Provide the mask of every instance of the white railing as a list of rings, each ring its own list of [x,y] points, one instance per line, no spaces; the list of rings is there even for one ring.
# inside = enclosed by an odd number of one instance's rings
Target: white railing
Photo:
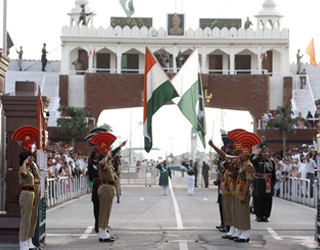
[[[80,176],[75,178],[67,177],[59,177],[56,181],[55,178],[49,178],[48,180],[49,186],[48,184],[47,195],[47,207],[50,207],[81,196],[87,194],[89,190],[88,187],[88,180],[86,176]]]
[[[118,69],[116,68],[89,68],[86,70],[70,70],[66,72],[64,71],[62,72],[74,75],[80,74],[79,75],[87,73],[96,73],[96,72],[100,73],[123,74],[123,72],[130,73],[135,73],[144,74],[145,70],[141,68],[139,69],[123,69],[123,68],[118,71]],[[276,73],[272,72],[269,72],[265,69],[236,69],[232,71],[228,69],[227,70],[219,69],[215,69],[201,68],[201,73],[206,74],[214,73],[229,74],[236,74],[245,73],[253,75],[259,75],[263,74],[268,75],[273,75]],[[167,73],[175,73],[179,71],[179,68],[170,67],[164,68],[162,69]],[[284,75],[281,73],[277,73],[282,75]]]
[[[311,184],[309,179],[302,178],[288,177],[283,179],[280,183],[280,198],[281,198],[306,205],[313,207],[317,207],[318,182],[316,179],[313,184],[312,186],[313,188],[312,196],[311,193]]]

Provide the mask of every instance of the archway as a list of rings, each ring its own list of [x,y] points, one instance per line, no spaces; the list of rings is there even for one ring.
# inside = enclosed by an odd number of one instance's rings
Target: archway
[[[153,149],[148,154],[144,150],[144,141],[142,121],[143,107],[103,110],[100,114],[97,123],[98,127],[105,123],[111,126],[113,134],[119,138],[115,143],[115,147],[123,141],[128,140],[127,144],[122,155],[124,159],[128,159],[129,149],[133,147],[133,155],[131,159],[149,159],[158,160],[159,156],[164,159],[171,154],[175,156],[184,154],[191,153],[191,130],[192,126],[184,116],[175,104],[162,106],[153,117]],[[253,122],[253,118],[249,112],[245,110],[232,110],[205,107],[206,127],[206,141],[213,140],[216,145],[222,146],[221,133],[229,131],[236,128],[242,128],[250,132],[254,132]],[[207,156],[211,150],[208,144],[204,149],[198,137],[196,143],[198,152],[204,152]]]

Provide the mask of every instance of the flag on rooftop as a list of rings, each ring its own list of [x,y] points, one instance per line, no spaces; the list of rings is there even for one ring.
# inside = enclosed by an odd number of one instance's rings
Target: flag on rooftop
[[[206,131],[206,127],[204,107],[204,103],[202,87],[199,61],[198,50],[196,49],[189,57],[182,67],[178,73],[172,80],[174,86],[178,92],[179,96],[173,100],[178,106],[181,111],[184,115],[190,122],[196,131],[201,141],[204,148],[206,147],[205,137]]]
[[[144,90],[144,99],[143,130],[145,145],[145,149],[148,153],[151,150],[153,142],[152,139],[152,117],[157,111],[161,107],[174,98],[178,96],[178,94],[167,75],[163,70],[161,66],[157,60],[147,47],[146,49],[145,58]]]
[[[307,48],[305,52],[307,54],[310,56],[310,63],[314,65],[315,66],[317,66],[316,58],[315,57],[315,53],[314,40],[313,37]]]
[[[128,18],[129,17],[130,17],[135,13],[133,4],[133,0],[120,0],[120,3]]]

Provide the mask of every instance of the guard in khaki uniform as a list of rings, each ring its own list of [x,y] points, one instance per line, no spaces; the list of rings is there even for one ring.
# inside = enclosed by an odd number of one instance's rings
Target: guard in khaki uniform
[[[20,219],[25,221],[22,226],[22,228],[20,227],[20,249],[26,249],[41,250],[41,248],[38,248],[33,245],[32,240],[34,236],[37,221],[38,217],[38,210],[40,198],[40,193],[41,189],[40,184],[40,178],[39,169],[33,158],[32,153],[34,153],[36,149],[35,143],[32,138],[39,134],[38,128],[31,126],[22,126],[13,132],[12,139],[16,140],[21,141],[21,146],[24,150],[21,154],[22,156],[26,155],[30,155],[29,159],[26,166],[26,172],[23,167],[20,167],[19,179],[22,186],[22,191],[31,192],[32,189],[33,197],[31,215],[30,220],[29,229],[27,230],[25,224],[27,220],[27,216],[29,216],[29,212],[26,208],[29,201],[24,198],[31,194],[22,193],[20,197],[21,215],[24,219]],[[29,171],[32,176],[32,184],[28,183],[30,180]],[[25,238],[24,234],[27,234],[27,239],[25,243]],[[20,159],[20,166],[24,162],[21,162],[21,156]],[[23,235],[21,238],[21,232]]]
[[[249,159],[253,146],[261,143],[261,139],[256,135],[247,131],[246,133],[242,133],[237,136],[238,141],[242,146],[242,152],[240,156],[240,164],[238,178],[238,183],[236,193],[237,197],[236,206],[236,226],[239,232],[239,238],[234,239],[235,242],[249,242],[250,238],[250,231],[251,227],[250,218],[250,208],[249,204],[251,195],[251,190],[250,186],[254,175],[254,168],[252,164]]]
[[[40,201],[41,189],[40,181],[41,181],[39,169],[38,165],[33,161],[32,162],[30,165],[30,168],[34,176],[34,190],[35,198],[34,207],[32,211],[31,219],[31,223],[29,232],[28,241],[29,249],[36,249],[40,250],[42,248],[38,248],[34,246],[32,242],[32,238],[34,237],[36,226],[37,221],[38,217],[39,205]]]
[[[240,158],[237,158],[232,160],[230,164],[230,171],[231,183],[230,185],[232,200],[231,204],[232,208],[232,214],[231,212],[232,222],[228,235],[230,240],[234,240],[240,237],[241,232],[242,231],[237,229],[237,212],[236,208],[237,198],[236,193],[238,178],[238,174],[240,163]],[[247,131],[242,129],[234,129],[227,134],[227,138],[228,138],[233,141],[233,147],[234,149],[232,153],[235,156],[240,157],[241,151],[241,144],[242,143],[238,142],[237,136],[241,135],[241,133],[247,133]]]
[[[93,136],[90,142],[100,147],[98,150],[103,156],[102,160],[99,163],[99,167],[98,169],[99,173],[99,177],[101,184],[97,192],[99,199],[99,217],[98,221],[99,233],[99,242],[114,242],[114,237],[111,237],[107,231],[114,195],[114,189],[115,185],[114,183],[117,177],[115,173],[114,169],[110,161],[112,158],[112,154],[110,149],[110,145],[115,141],[116,137],[110,133],[104,132]]]
[[[229,155],[225,152],[222,150],[218,148],[213,144],[212,140],[210,140],[209,143],[210,146],[215,149],[218,154],[229,163],[225,165],[227,169],[226,172],[228,173],[224,175],[223,186],[223,206],[224,222],[227,227],[228,234],[225,235],[221,238],[228,239],[233,239],[233,237],[232,237],[235,232],[234,221],[234,212],[232,196],[231,188],[232,172],[234,170],[230,170],[230,161],[237,161],[239,158],[239,156],[235,156]],[[229,152],[230,148],[228,148]],[[225,183],[227,180],[227,184]],[[231,229],[232,227],[232,231],[230,231]]]
[[[20,250],[29,250],[28,242],[28,238],[31,224],[31,217],[33,208],[34,200],[34,177],[30,168],[30,166],[32,163],[31,155],[33,154],[29,151],[24,151],[19,154],[20,161],[19,178],[19,182],[21,186],[22,190],[19,198],[20,212],[21,220],[20,225],[19,236]]]

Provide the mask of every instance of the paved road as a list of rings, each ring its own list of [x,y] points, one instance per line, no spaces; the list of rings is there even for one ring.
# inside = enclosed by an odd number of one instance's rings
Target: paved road
[[[41,249],[126,249],[147,250],[152,249],[167,250],[192,250],[205,249],[209,250],[246,249],[301,250],[308,249],[314,249],[318,245],[314,240],[316,210],[308,207],[275,198],[270,223],[256,223],[252,214],[251,221],[252,229],[250,243],[238,243],[220,238],[223,234],[216,230],[214,226],[219,225],[219,219],[217,199],[217,189],[211,185],[209,189],[196,188],[194,196],[187,196],[186,183],[187,179],[178,176],[173,178],[169,196],[162,196],[158,186],[147,187],[143,186],[122,186],[121,204],[114,203],[111,215],[111,228],[110,233],[118,239],[113,243],[98,243],[98,235],[92,230],[94,221],[92,211],[91,195],[87,195],[59,206],[47,210],[46,231],[46,245]],[[13,250],[18,248],[12,245],[0,245],[1,249]]]

